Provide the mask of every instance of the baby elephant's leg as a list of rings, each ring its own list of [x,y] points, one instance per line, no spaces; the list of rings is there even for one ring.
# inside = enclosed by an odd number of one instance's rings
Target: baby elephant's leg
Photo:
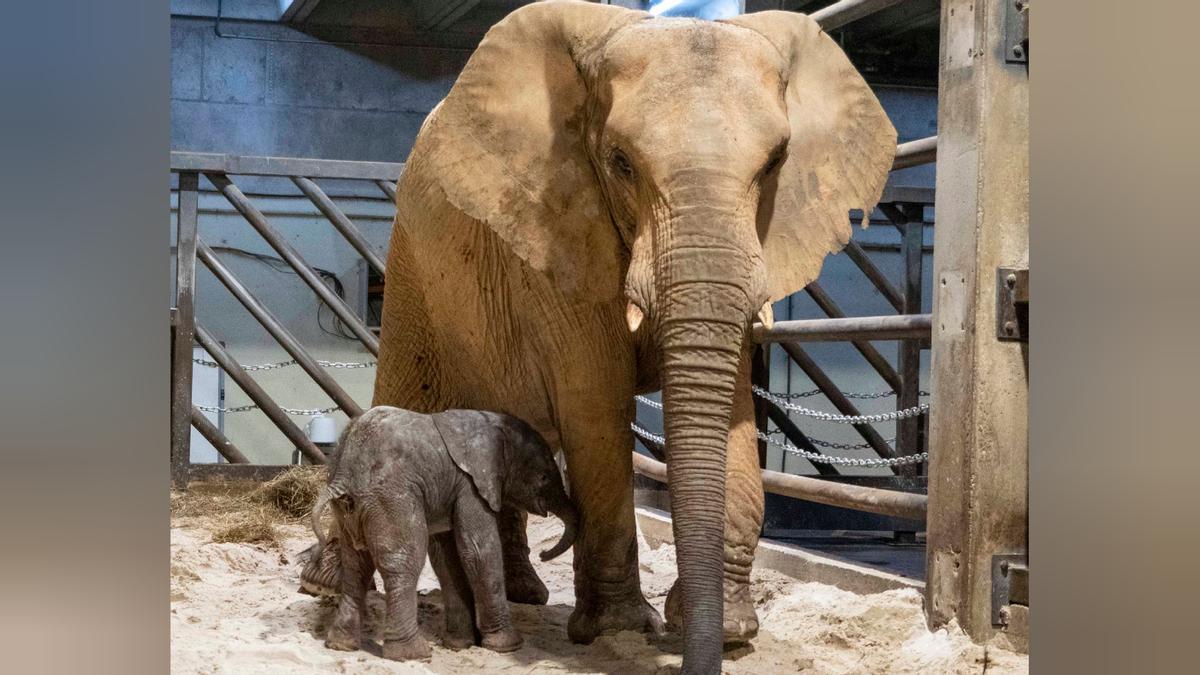
[[[386,616],[384,632],[383,657],[394,660],[428,659],[431,655],[430,645],[419,633],[417,585],[419,576],[425,561],[428,537],[424,511],[419,505],[406,502],[393,508],[386,508],[367,525],[366,538],[373,557],[383,578],[386,595]]]
[[[444,641],[447,647],[455,649],[467,648],[476,644],[476,635],[474,613],[474,602],[468,582],[463,570],[453,532],[444,532],[431,537],[429,543],[429,558],[440,584],[443,601],[445,618],[445,632]]]
[[[362,618],[366,609],[366,593],[370,586],[374,572],[374,568],[370,557],[365,551],[358,551],[353,548],[348,537],[343,536],[335,543],[339,546],[341,567],[340,587],[341,595],[334,619],[327,633],[326,646],[332,649],[343,650],[355,650],[360,649]]]
[[[499,515],[499,523],[504,555],[505,584],[508,600],[524,604],[543,605],[547,603],[549,594],[548,589],[538,576],[529,559],[530,551],[527,538],[527,513],[513,507],[503,507]]]
[[[513,627],[505,590],[502,557],[502,546],[498,530],[496,514],[473,492],[468,492],[457,499],[453,527],[462,566],[474,596],[478,628],[482,635],[481,646],[499,652],[514,651],[522,645],[522,639],[518,631]]]

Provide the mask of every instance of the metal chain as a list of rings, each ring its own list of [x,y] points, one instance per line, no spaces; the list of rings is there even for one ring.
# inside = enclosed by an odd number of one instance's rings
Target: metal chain
[[[317,360],[318,365],[329,368],[344,369],[370,368],[376,366],[378,362],[345,362]],[[297,360],[291,360],[273,363],[243,365],[242,370],[251,372],[277,369],[297,365]],[[218,363],[201,358],[194,358],[192,363],[207,367],[218,367]]]
[[[280,409],[287,414],[297,416],[311,416],[332,413],[341,409],[336,406],[327,408],[309,409],[298,409],[283,407],[281,405]],[[200,410],[206,412],[237,413],[260,409],[258,405],[247,405],[225,408],[216,406],[196,405],[195,407]]]
[[[874,447],[867,443],[853,443],[855,444],[831,442],[809,437],[808,439],[813,445],[830,449],[845,450],[871,449]],[[765,433],[770,436],[787,435],[782,430],[777,429]],[[895,442],[895,438],[886,439],[886,443],[890,445]]]
[[[782,449],[787,453],[803,457],[814,463],[862,467],[890,467],[925,462],[928,458],[928,453],[923,453],[893,458],[857,458],[832,456],[809,452],[787,443],[776,442],[767,435],[759,432],[758,436],[770,444]],[[635,424],[631,424],[632,432],[645,442],[651,443],[661,448],[665,443],[665,437],[653,433]]]
[[[870,393],[862,393],[841,391],[841,394],[847,398],[854,399],[873,399],[895,397],[896,393],[891,391]],[[802,392],[783,394],[774,394],[788,399],[795,399],[811,397],[824,394],[819,388]],[[923,397],[931,396],[929,392],[922,390],[918,394]]]
[[[837,415],[807,408],[792,403],[784,397],[772,393],[755,385],[751,388],[759,397],[772,402],[786,410],[824,421],[845,424],[880,423],[899,420],[917,416],[928,411],[930,407],[926,402],[913,407],[886,413],[852,416]]]

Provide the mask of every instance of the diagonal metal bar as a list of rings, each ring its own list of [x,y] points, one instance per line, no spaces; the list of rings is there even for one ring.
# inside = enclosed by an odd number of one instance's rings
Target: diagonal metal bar
[[[809,16],[819,24],[823,30],[828,32],[871,15],[903,1],[904,0],[841,0],[819,10],[812,12]]]
[[[207,245],[198,240],[197,254],[200,260],[230,291],[273,337],[280,344],[347,415],[353,418],[362,414],[362,409],[337,383],[302,346],[299,342],[278,320],[224,265]]]
[[[396,199],[396,191],[394,183],[381,180],[374,180],[375,184],[383,191],[386,196],[394,202]]]
[[[286,437],[307,457],[315,463],[325,464],[325,456],[250,375],[243,370],[240,365],[203,326],[197,323],[195,327],[195,339],[204,347],[219,365],[254,402]]]
[[[353,312],[346,303],[331,290],[292,246],[271,226],[266,218],[227,176],[214,173],[205,173],[208,179],[258,232],[267,242],[293,269],[301,278],[356,336],[373,355],[377,356],[379,352],[378,340]]]
[[[782,343],[784,350],[797,364],[838,410],[844,415],[857,416],[861,414],[858,410],[807,353],[797,343]],[[854,427],[868,444],[882,457],[887,458],[898,457],[897,453],[873,427],[867,424],[855,424]],[[898,467],[891,467],[892,473],[898,473]]]
[[[763,406],[768,417],[779,429],[792,444],[806,451],[817,454],[824,454],[817,448],[788,416],[787,413],[770,401],[757,399]],[[840,475],[840,471],[834,465],[822,463],[812,462],[813,467],[822,475]]]
[[[306,177],[294,176],[290,178],[297,186],[378,274],[384,276],[384,263],[354,224],[323,190],[312,180]]]
[[[249,464],[250,460],[222,433],[218,427],[214,424],[194,405],[191,410],[190,419],[192,426],[213,445],[216,450],[231,463],[240,464]]]
[[[889,302],[897,312],[904,313],[904,299],[900,292],[874,264],[861,246],[853,241],[849,241],[844,250],[848,256]]]
[[[901,380],[898,374],[891,365],[868,341],[856,340],[852,344],[890,387],[894,391],[899,392],[901,388]],[[830,318],[845,318],[845,314],[832,298],[823,289],[815,280],[804,289],[807,293]]]

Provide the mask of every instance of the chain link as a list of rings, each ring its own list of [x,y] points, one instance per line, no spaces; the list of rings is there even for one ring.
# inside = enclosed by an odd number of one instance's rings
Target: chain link
[[[852,399],[871,399],[888,398],[896,396],[896,393],[891,391],[870,393],[848,392],[842,390],[841,394],[847,398]],[[792,400],[822,395],[823,391],[819,389],[814,389],[802,392],[785,394],[780,394],[776,393],[775,395]],[[928,391],[920,390],[919,395],[925,398],[931,394]]]
[[[216,406],[196,405],[195,407],[201,411],[215,413],[240,413],[259,409],[258,405],[247,405],[225,408]],[[309,409],[297,409],[284,407],[280,406],[280,409],[287,414],[297,416],[312,416],[331,413],[341,409],[336,406],[327,408]]]
[[[845,424],[881,423],[911,418],[929,411],[929,404],[923,403],[910,408],[884,413],[867,415],[847,416],[833,414],[811,409],[791,403],[787,398],[772,393],[754,385],[752,389],[759,397],[772,402],[786,410],[824,421]]]
[[[928,453],[923,453],[892,458],[857,458],[832,456],[809,452],[785,442],[780,443],[772,439],[767,435],[759,432],[758,437],[790,454],[800,456],[814,463],[861,467],[892,467],[902,465],[921,463],[928,459]],[[635,424],[631,424],[632,432],[645,442],[653,444],[661,449],[665,444],[665,438],[649,431]]]
[[[329,368],[344,369],[372,368],[376,366],[378,362],[345,362],[317,360],[318,365]],[[251,372],[271,370],[298,365],[297,360],[291,360],[273,363],[242,365],[242,370]],[[218,363],[201,358],[194,358],[192,363],[207,367],[218,367]]]
[[[830,449],[845,450],[871,449],[874,447],[867,443],[842,443],[827,441],[809,437],[808,439],[813,445]],[[786,439],[786,434],[781,430],[777,429],[765,433],[770,436],[776,436],[783,435]],[[885,439],[889,445],[894,444],[895,438]]]

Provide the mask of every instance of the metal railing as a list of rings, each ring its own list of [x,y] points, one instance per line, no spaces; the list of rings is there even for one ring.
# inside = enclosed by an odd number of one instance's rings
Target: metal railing
[[[316,271],[282,235],[231,178],[238,175],[288,177],[377,274],[384,275],[383,261],[350,220],[315,181],[325,179],[367,181],[379,188],[388,199],[395,199],[393,184],[403,170],[403,164],[238,156],[206,153],[171,152],[171,172],[178,175],[176,300],[171,312],[172,324],[171,472],[173,485],[184,486],[194,473],[190,458],[190,427],[195,427],[231,465],[249,465],[249,459],[191,402],[193,342],[197,342],[295,447],[312,463],[325,463],[325,456],[289,416],[289,409],[279,406],[249,373],[263,368],[246,368],[237,362],[210,331],[196,321],[194,303],[197,260],[207,268],[291,357],[287,365],[298,365],[346,415],[353,418],[363,413],[362,407],[324,370],[330,363],[313,358],[301,343],[235,275],[198,235],[200,177],[205,178],[354,335],[369,353],[378,356],[378,339],[339,296],[323,282]],[[204,466],[203,475],[237,474],[262,475],[265,471],[224,471],[221,466]]]

